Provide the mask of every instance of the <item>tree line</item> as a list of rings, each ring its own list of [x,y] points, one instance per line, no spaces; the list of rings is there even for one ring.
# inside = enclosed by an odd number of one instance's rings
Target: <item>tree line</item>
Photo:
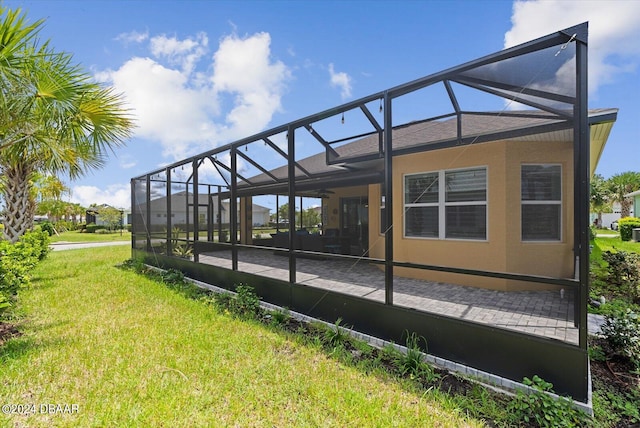
[[[591,178],[590,197],[591,212],[598,214],[598,224],[602,225],[602,214],[613,212],[613,203],[619,203],[621,211],[621,218],[629,217],[633,200],[624,196],[635,191],[640,190],[640,172],[629,171],[616,174],[606,180],[601,174],[596,174]],[[639,212],[634,214],[638,216]]]

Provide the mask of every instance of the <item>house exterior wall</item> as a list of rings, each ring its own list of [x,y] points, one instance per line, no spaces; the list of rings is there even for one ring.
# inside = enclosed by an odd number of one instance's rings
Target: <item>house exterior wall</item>
[[[419,153],[395,158],[393,162],[394,222],[394,261],[491,271],[573,278],[573,190],[572,143],[544,142],[531,143],[502,141],[486,144]],[[404,236],[404,176],[408,174],[476,167],[487,167],[487,240],[419,238]],[[562,164],[562,233],[560,242],[523,242],[521,238],[521,164],[546,164]],[[502,290],[540,289],[541,285],[507,280],[406,268],[395,268],[393,274],[415,278]],[[380,185],[370,185],[369,192],[370,256],[376,258],[384,258],[384,240],[380,230]]]
[[[323,229],[340,229],[340,220],[341,216],[340,209],[340,202],[341,198],[362,196],[367,195],[368,191],[367,186],[355,186],[349,187],[331,189],[334,193],[328,198],[323,200],[323,210],[326,210],[327,215],[325,220],[323,217]]]

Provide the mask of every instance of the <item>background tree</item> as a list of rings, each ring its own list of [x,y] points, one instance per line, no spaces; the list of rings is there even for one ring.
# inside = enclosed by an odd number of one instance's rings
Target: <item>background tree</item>
[[[102,221],[108,225],[109,230],[113,230],[120,227],[122,216],[122,211],[116,208],[108,206],[100,207],[99,213],[99,217]]]
[[[602,175],[596,174],[591,178],[590,193],[590,198],[591,212],[597,213],[598,226],[602,226],[602,212],[612,212],[610,194],[608,190],[606,181]]]
[[[607,180],[607,187],[612,200],[620,203],[621,209],[621,216],[622,218],[630,216],[630,210],[632,203],[631,198],[626,198],[624,195],[640,189],[640,173],[637,172],[628,171],[614,175]],[[640,215],[637,212],[636,215]]]
[[[32,193],[32,180],[35,174],[67,175],[72,179],[79,177],[91,169],[102,166],[109,150],[124,144],[133,127],[133,122],[124,106],[121,96],[95,82],[78,66],[73,64],[71,54],[55,52],[47,43],[38,47],[33,35],[39,28],[42,21],[27,27],[22,18],[17,18],[19,12],[7,11],[3,9],[0,24],[0,35],[7,34],[12,36],[13,52],[0,47],[0,63],[7,52],[21,59],[13,69],[4,64],[1,73],[9,77],[0,81],[0,89],[4,109],[0,121],[0,178],[3,182],[6,214],[4,237],[13,242],[32,227],[35,208]]]

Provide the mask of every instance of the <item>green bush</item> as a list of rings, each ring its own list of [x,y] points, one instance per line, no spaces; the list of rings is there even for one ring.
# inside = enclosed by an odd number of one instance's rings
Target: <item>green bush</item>
[[[630,241],[632,238],[632,230],[635,228],[640,228],[640,218],[632,217],[626,217],[620,219],[618,223],[619,227],[620,236],[622,241]]]
[[[514,399],[508,406],[508,410],[513,422],[517,425],[521,425],[524,420],[526,426],[545,427],[579,427],[586,426],[589,420],[587,414],[575,408],[574,408],[570,400],[564,397],[555,398],[549,394],[553,392],[553,385],[536,375],[531,379],[524,377],[523,383],[531,388],[530,392],[519,391]]]
[[[49,236],[53,236],[55,234],[55,230],[53,225],[51,222],[47,221],[40,223],[40,225],[41,229],[45,232],[48,233]]]
[[[608,251],[602,252],[602,259],[608,263],[608,268],[607,281],[612,285],[618,286],[621,292],[627,297],[636,302],[640,302],[640,255],[631,252],[621,251],[614,252]]]
[[[640,369],[640,317],[634,312],[630,310],[617,312],[616,314],[606,316],[602,329],[603,334],[615,353],[628,358]]]
[[[36,229],[23,235],[18,242],[12,244],[8,241],[0,241],[0,297],[0,305],[4,310],[15,296],[19,288],[29,283],[29,271],[34,268],[37,263],[46,257],[49,251],[49,235],[38,227]]]
[[[106,229],[106,226],[102,225],[97,225],[93,223],[89,223],[91,224],[87,224],[85,229],[87,233],[94,233],[98,230],[102,230]]]

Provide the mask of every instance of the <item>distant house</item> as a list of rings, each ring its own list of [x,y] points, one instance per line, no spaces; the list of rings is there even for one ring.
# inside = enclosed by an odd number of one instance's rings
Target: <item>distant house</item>
[[[601,216],[602,222],[599,227],[607,228],[611,228],[613,223],[621,218],[621,206],[619,202],[613,202],[611,209],[612,212],[606,213],[602,213]],[[635,213],[639,212],[637,198],[635,204],[631,206],[630,215],[633,217]],[[591,213],[590,216],[592,225],[596,218],[598,218],[598,213]],[[632,197],[633,193],[628,195],[625,195],[625,197]]]
[[[198,217],[200,225],[208,223],[228,225],[230,221],[229,210],[229,202],[224,200],[220,204],[217,198],[211,198],[205,194],[200,194],[198,197]],[[194,221],[193,200],[193,195],[184,191],[172,194],[170,199],[171,213],[171,222],[172,227],[177,227],[184,228],[188,225],[192,225]],[[150,200],[150,225],[155,226],[166,227],[167,223],[167,197],[165,196]],[[254,226],[263,226],[268,224],[270,219],[270,208],[256,204],[252,204],[251,219],[250,224]],[[140,212],[146,212],[146,203],[138,208]]]
[[[626,198],[633,198],[633,202],[631,212],[631,216],[634,216],[634,213],[640,213],[640,190],[639,190],[625,195]]]
[[[125,216],[125,211],[107,204],[101,204],[101,205],[89,207],[85,212],[86,224],[93,224],[101,226],[110,226],[109,222],[100,216],[100,212],[108,208],[117,210],[121,212],[121,221],[124,222]]]

